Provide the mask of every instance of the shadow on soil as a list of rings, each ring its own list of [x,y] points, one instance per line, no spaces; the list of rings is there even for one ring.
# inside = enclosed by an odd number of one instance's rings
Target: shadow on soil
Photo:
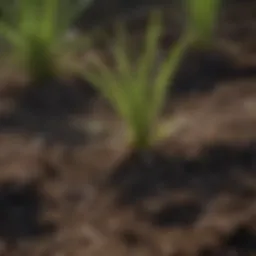
[[[250,227],[246,226],[241,226],[233,231],[230,235],[223,239],[223,240],[219,247],[215,249],[206,249],[208,248],[203,249],[198,252],[198,256],[241,256],[254,255],[256,252],[256,236],[255,232]],[[127,230],[121,234],[121,239],[127,246],[134,247],[138,246],[142,240],[135,233],[129,230]],[[179,255],[181,254],[176,254]]]
[[[216,256],[237,255],[254,255],[255,252],[256,254],[256,235],[252,228],[246,226],[242,226],[237,229],[221,243],[220,247],[216,250],[208,249],[203,250],[200,254],[199,256]]]
[[[174,157],[165,157],[154,152],[142,154],[134,154],[124,161],[113,173],[108,181],[108,185],[117,189],[118,199],[118,204],[125,205],[135,204],[137,205],[144,200],[154,197],[159,197],[167,192],[188,191],[200,195],[198,200],[180,203],[173,203],[166,205],[156,213],[150,214],[149,219],[152,224],[163,227],[165,226],[188,225],[194,222],[201,211],[202,205],[212,199],[221,192],[225,192],[248,199],[255,197],[256,191],[246,186],[241,180],[248,175],[254,175],[256,168],[256,142],[251,142],[248,146],[236,148],[229,146],[218,146],[204,150],[203,154],[197,158],[193,159],[186,159]]]
[[[243,178],[248,177],[255,178],[256,164],[256,142],[252,141],[249,145],[236,147],[222,145],[205,149],[203,154],[195,159],[171,158],[152,152],[145,154],[135,154],[131,156],[116,169],[108,181],[108,185],[113,189],[117,190],[117,204],[121,206],[134,205],[137,213],[142,219],[147,221],[157,228],[174,228],[191,227],[196,221],[200,219],[206,204],[223,193],[231,194],[243,202],[251,202],[255,201],[256,191],[243,182]],[[248,255],[256,252],[256,233],[252,226],[256,223],[249,220],[248,225],[242,224],[221,239],[221,244],[213,249],[203,248],[198,255],[202,256],[241,255]],[[197,196],[188,200],[176,200],[161,204],[161,200],[166,194],[171,195],[184,191]],[[134,246],[138,243],[136,235],[130,232],[121,235],[123,240],[126,244]],[[161,206],[153,210],[143,206],[143,202],[157,199]],[[238,201],[237,207],[241,207]]]
[[[231,60],[230,60],[222,54],[215,52],[190,52],[185,58],[171,88],[170,94],[176,96],[181,96],[190,93],[205,92],[213,90],[219,82],[223,82],[230,79],[234,80],[238,79],[255,77],[256,72],[256,68],[252,67],[236,68]]]
[[[53,143],[58,142],[70,144],[78,144],[86,142],[86,136],[83,131],[69,125],[69,117],[75,114],[90,112],[91,103],[95,96],[95,92],[91,87],[84,83],[77,80],[74,85],[66,84],[59,81],[52,81],[46,84],[33,85],[29,86],[21,92],[17,92],[14,97],[14,101],[16,105],[13,111],[1,115],[0,120],[0,132],[21,132],[39,134],[44,137],[47,143]]]
[[[9,183],[11,184],[7,184],[1,185],[0,190],[0,203],[1,207],[0,216],[0,235],[1,239],[11,246],[22,240],[35,237],[44,235],[48,235],[55,230],[54,226],[50,223],[41,223],[40,219],[42,211],[43,204],[43,200],[39,192],[38,188],[36,184],[19,185]]]

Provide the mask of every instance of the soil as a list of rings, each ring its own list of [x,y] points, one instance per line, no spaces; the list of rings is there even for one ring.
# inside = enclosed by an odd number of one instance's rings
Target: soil
[[[255,56],[248,46],[256,43],[252,27],[248,25],[255,23],[256,16],[247,23],[246,35],[233,38],[230,34],[241,33],[240,26],[233,32],[223,25],[222,37],[216,40],[216,47],[210,51],[191,51],[183,63],[170,93],[163,118],[171,118],[173,131],[169,138],[148,152],[131,152],[126,144],[124,125],[104,100],[100,98],[90,86],[78,80],[66,81],[52,81],[46,84],[12,89],[11,85],[1,87],[0,140],[0,256],[55,256],[60,255],[131,256],[187,256],[256,255],[256,87]],[[256,4],[251,1],[235,1],[232,11],[246,17],[248,10],[256,10]],[[168,44],[168,33],[164,44]]]

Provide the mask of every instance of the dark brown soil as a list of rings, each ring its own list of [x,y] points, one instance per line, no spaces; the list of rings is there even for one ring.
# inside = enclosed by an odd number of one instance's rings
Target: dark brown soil
[[[0,256],[56,256],[60,255],[117,256],[178,256],[222,256],[243,256],[256,255],[256,85],[256,75],[253,54],[249,54],[245,43],[239,45],[239,54],[230,53],[227,49],[239,44],[224,32],[225,43],[220,40],[215,49],[210,52],[191,52],[185,60],[172,88],[163,118],[171,118],[173,133],[168,139],[148,152],[130,152],[125,142],[124,125],[102,99],[98,99],[97,94],[86,85],[77,81],[55,81],[45,85],[15,89],[6,88],[1,90],[0,141]],[[237,1],[235,11],[256,8],[252,1]],[[245,39],[252,45],[256,42],[250,29],[252,37]],[[251,60],[246,62],[248,54]]]

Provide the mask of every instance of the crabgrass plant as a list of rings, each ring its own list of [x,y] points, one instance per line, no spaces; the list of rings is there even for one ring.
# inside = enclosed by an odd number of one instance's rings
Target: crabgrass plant
[[[2,12],[0,20],[0,35],[2,38],[8,45],[11,52],[10,56],[14,56],[15,60],[18,59],[29,74],[32,80],[38,80],[54,77],[58,68],[57,60],[59,55],[64,54],[66,52],[61,52],[63,39],[74,20],[81,11],[88,7],[92,0],[79,0],[75,1],[67,0],[1,0],[0,7]]]
[[[163,29],[161,17],[161,13],[156,10],[151,16],[147,29],[145,43],[143,50],[139,57],[134,60],[129,53],[129,47],[127,47],[128,38],[128,34],[124,26],[118,26],[117,31],[116,43],[113,48],[114,68],[109,66],[100,58],[92,61],[92,68],[88,68],[85,73],[85,78],[93,84],[108,100],[127,125],[131,141],[132,148],[139,150],[148,149],[159,140],[163,138],[163,130],[164,124],[159,123],[160,114],[164,104],[168,86],[171,84],[178,67],[186,50],[190,44],[190,37],[187,35],[183,36],[166,54],[164,61],[156,68],[156,61],[159,51],[159,44]]]
[[[221,0],[186,0],[187,14],[187,28],[189,32],[194,34],[194,40],[195,38],[194,45],[197,47],[201,47],[206,48],[210,46],[213,40],[215,33],[216,26],[218,22],[219,15],[222,2]]]

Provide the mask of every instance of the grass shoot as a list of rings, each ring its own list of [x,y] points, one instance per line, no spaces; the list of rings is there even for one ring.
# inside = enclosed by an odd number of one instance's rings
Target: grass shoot
[[[123,119],[127,125],[131,139],[132,146],[136,149],[147,149],[158,140],[161,128],[159,124],[159,116],[165,101],[168,87],[172,81],[181,60],[187,48],[190,44],[190,38],[185,36],[180,39],[170,50],[167,54],[165,59],[156,70],[156,61],[158,53],[160,40],[162,32],[161,13],[154,11],[147,28],[144,51],[136,60],[132,59],[127,46],[128,37],[124,26],[120,26],[117,30],[117,35],[116,44],[113,48],[113,55],[115,64],[114,68],[107,65],[100,59],[92,61],[92,68],[85,71],[85,78],[89,81],[107,98],[114,108]]]
[[[1,7],[2,15],[0,19],[0,34],[4,40],[8,43],[14,56],[19,60],[28,72],[31,78],[36,81],[54,76],[55,76],[58,67],[57,62],[61,47],[61,44],[66,33],[72,23],[81,10],[88,6],[91,0],[85,0],[73,2],[69,0],[19,0],[7,1],[3,0],[1,3]]]
[[[188,13],[187,14],[188,16],[187,25],[189,33],[193,33],[195,41],[194,42],[196,46],[204,47],[208,47],[212,43],[214,39],[215,31],[218,20],[222,1],[220,0],[186,0],[187,9]]]

